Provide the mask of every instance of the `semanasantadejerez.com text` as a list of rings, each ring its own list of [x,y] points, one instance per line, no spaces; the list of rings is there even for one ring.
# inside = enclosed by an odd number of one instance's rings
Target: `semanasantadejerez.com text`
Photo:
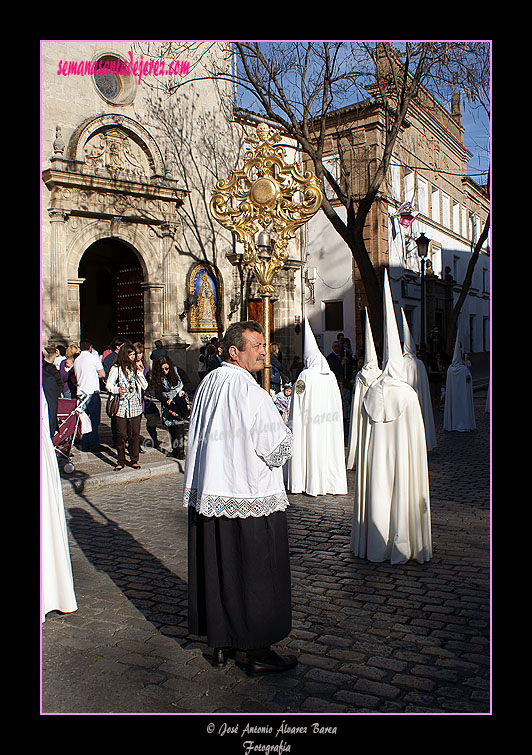
[[[138,78],[139,84],[142,77],[150,75],[158,76],[187,75],[190,69],[190,62],[177,60],[168,62],[151,58],[144,61],[142,54],[138,60],[133,60],[132,52],[128,52],[129,61],[119,59],[115,60],[103,59],[92,61],[83,61],[60,60],[58,66],[57,75],[67,76],[74,75],[80,76],[85,75],[132,75]]]

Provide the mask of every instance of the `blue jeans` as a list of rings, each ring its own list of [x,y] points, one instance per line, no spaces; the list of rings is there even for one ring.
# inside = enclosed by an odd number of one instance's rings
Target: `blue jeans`
[[[94,450],[100,445],[99,434],[99,427],[101,411],[101,400],[99,392],[92,393],[85,406],[84,410],[89,417],[91,422],[92,428],[91,432],[81,435],[81,451],[89,452]]]

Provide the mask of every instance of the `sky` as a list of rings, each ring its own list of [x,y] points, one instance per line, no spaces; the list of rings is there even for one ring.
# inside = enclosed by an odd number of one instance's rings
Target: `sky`
[[[486,114],[479,109],[473,110],[469,109],[465,104],[462,104],[462,124],[465,128],[464,137],[464,147],[474,154],[468,164],[467,173],[478,183],[485,183],[487,179],[487,172],[489,168],[489,155],[488,151],[490,138],[490,125]]]
[[[490,136],[490,125],[488,117],[483,108],[478,106],[473,106],[462,98],[461,106],[462,112],[462,124],[465,130],[463,137],[466,149],[473,153],[467,167],[467,174],[478,183],[482,184],[486,183],[490,160],[489,154]],[[243,103],[244,107],[257,111],[250,100],[247,105]],[[356,95],[354,99],[349,97],[350,103],[358,99],[360,95]],[[450,113],[450,101],[446,106]],[[344,103],[340,103],[336,106],[340,106]]]

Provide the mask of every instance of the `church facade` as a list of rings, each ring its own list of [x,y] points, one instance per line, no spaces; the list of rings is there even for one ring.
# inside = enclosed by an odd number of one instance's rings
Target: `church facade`
[[[100,355],[116,334],[144,344],[147,356],[159,338],[177,364],[195,378],[200,346],[221,335],[232,321],[261,318],[261,304],[256,282],[240,262],[241,256],[230,234],[218,225],[208,211],[211,192],[218,178],[226,178],[241,160],[244,131],[256,124],[236,124],[232,116],[231,88],[227,82],[201,77],[202,56],[216,57],[217,66],[232,65],[223,44],[183,47],[179,56],[169,46],[167,59],[151,43],[42,41],[42,105],[41,109],[42,171],[41,225],[42,345],[51,356],[57,344],[67,345],[88,338]],[[288,359],[300,349],[296,325],[301,315],[301,250],[296,238],[291,255],[294,261],[279,273],[273,298],[275,339]]]

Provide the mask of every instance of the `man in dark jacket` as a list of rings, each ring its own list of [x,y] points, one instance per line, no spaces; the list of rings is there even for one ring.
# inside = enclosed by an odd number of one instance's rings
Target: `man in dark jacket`
[[[344,366],[342,362],[341,353],[341,345],[339,341],[334,341],[332,345],[332,351],[326,358],[329,365],[332,371],[335,375],[338,380],[345,380],[344,371]]]
[[[109,347],[111,351],[105,357],[102,361],[102,365],[104,369],[105,375],[105,381],[108,378],[110,370],[112,366],[115,362],[117,358],[118,352],[121,346],[125,343],[126,339],[122,337],[118,336],[114,338]]]

